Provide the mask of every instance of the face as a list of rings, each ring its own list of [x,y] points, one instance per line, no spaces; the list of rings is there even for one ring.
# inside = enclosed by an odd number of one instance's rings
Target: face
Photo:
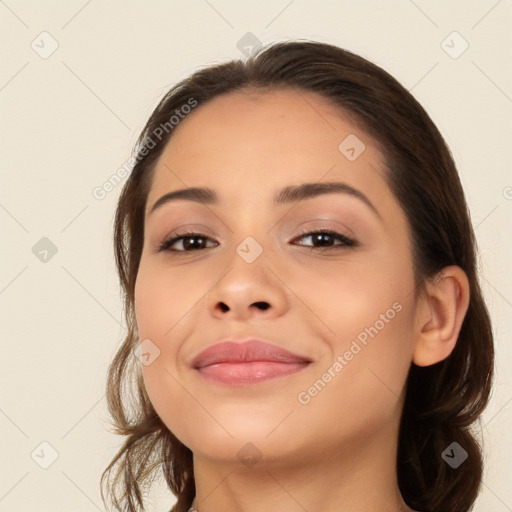
[[[282,91],[269,93],[241,92],[227,94],[196,108],[177,128],[157,163],[146,206],[144,245],[136,283],[135,306],[139,334],[150,354],[142,368],[147,393],[163,422],[199,458],[238,464],[247,452],[265,462],[310,460],[335,451],[346,454],[362,445],[390,443],[396,432],[402,403],[400,399],[412,358],[415,302],[410,234],[405,216],[386,183],[383,158],[375,141],[317,94]],[[213,380],[209,373],[194,367],[198,354],[220,341],[259,339],[297,355],[303,364],[268,364],[252,375],[254,382]],[[164,194],[191,187],[213,189],[217,201],[204,203],[183,198],[155,204]],[[335,188],[278,202],[274,200],[285,187],[330,183],[343,184]],[[289,370],[266,374],[269,367]],[[165,243],[187,232],[189,237]]]

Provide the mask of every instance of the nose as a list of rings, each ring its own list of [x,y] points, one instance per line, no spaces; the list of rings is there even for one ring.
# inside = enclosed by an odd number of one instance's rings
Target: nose
[[[289,299],[286,292],[286,286],[278,275],[278,264],[269,260],[263,253],[256,260],[249,263],[235,253],[234,257],[229,261],[230,265],[228,269],[208,293],[207,306],[210,314],[219,319],[226,319],[246,321],[253,317],[276,318],[282,316],[289,308]]]
[[[266,301],[257,301],[259,302],[255,302],[248,307],[252,308],[253,307],[263,311],[266,310],[271,307],[269,303]],[[224,302],[220,301],[218,304],[219,309],[223,312],[225,312],[230,311],[230,307]]]

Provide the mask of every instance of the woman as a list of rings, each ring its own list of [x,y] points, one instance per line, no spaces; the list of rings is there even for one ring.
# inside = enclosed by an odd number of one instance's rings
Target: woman
[[[422,107],[393,77],[369,61],[332,45],[306,41],[272,43],[248,59],[205,67],[172,88],[155,109],[138,140],[133,170],[122,191],[115,218],[115,248],[129,331],[108,372],[107,397],[117,433],[128,437],[101,478],[115,510],[136,511],[144,506],[143,493],[160,469],[177,500],[173,512],[264,511],[408,511],[459,512],[470,510],[477,496],[482,474],[481,449],[470,429],[488,402],[493,368],[492,328],[476,275],[476,244],[457,170],[444,140]]]

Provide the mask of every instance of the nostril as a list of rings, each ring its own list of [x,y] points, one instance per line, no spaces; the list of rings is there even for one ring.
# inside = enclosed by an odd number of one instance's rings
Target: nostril
[[[269,304],[266,302],[256,302],[255,305],[261,309],[265,310],[269,308]]]

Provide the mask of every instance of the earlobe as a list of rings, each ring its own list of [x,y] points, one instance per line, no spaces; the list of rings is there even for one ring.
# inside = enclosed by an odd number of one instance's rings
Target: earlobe
[[[413,362],[419,366],[429,366],[437,363],[447,358],[455,347],[461,327],[469,305],[470,292],[468,279],[464,271],[459,266],[449,266],[442,269],[431,282],[427,283],[427,292],[425,296],[421,297],[418,303],[417,322],[415,328],[415,344],[413,356]]]

